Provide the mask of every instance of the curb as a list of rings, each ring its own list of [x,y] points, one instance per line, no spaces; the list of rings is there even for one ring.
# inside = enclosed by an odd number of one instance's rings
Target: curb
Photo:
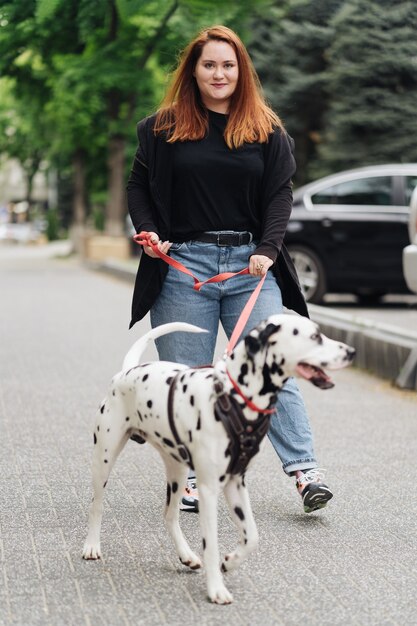
[[[396,326],[374,322],[373,320],[332,310],[325,307],[309,304],[310,317],[319,324],[322,331],[330,338],[348,343],[356,349],[355,366],[366,370],[381,378],[389,380],[398,387],[402,389],[417,390],[417,332],[411,331],[405,331]],[[133,283],[137,272],[134,264],[113,259],[108,259],[100,263],[86,263],[87,268],[106,273],[123,280]]]

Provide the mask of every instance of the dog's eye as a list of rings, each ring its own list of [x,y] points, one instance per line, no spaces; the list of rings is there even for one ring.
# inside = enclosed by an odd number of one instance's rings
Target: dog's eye
[[[320,344],[324,343],[321,335],[319,332],[312,334],[311,338],[313,341],[317,341]]]

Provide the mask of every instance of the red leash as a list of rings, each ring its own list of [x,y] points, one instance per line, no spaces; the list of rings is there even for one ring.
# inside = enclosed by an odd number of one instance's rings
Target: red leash
[[[158,245],[153,243],[148,232],[143,231],[133,236],[134,241],[140,245],[145,246],[150,246],[155,253],[169,265],[182,272],[192,277],[194,281],[194,289],[198,291],[205,285],[211,283],[218,283],[236,276],[249,274],[249,269],[248,267],[238,272],[225,272],[214,276],[204,281],[200,281],[191,271],[182,264],[159,250]],[[266,273],[261,279],[245,306],[237,322],[230,339],[226,348],[226,353],[230,354],[234,347],[249,318],[256,301],[263,286],[266,277]]]

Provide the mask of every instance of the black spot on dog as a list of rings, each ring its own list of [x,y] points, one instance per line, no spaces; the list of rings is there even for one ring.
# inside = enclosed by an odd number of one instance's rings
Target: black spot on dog
[[[263,386],[259,393],[261,395],[265,395],[277,392],[278,388],[272,381],[269,366],[265,363],[262,370],[263,378]]]
[[[245,475],[242,475],[241,482],[242,486],[246,487],[245,486]]]
[[[184,381],[185,375],[184,373],[180,378],[180,382],[182,383]]]
[[[105,458],[104,463],[107,464],[108,462],[107,458],[106,460]]]
[[[106,481],[103,486],[103,488],[105,488],[107,484],[108,481]]]
[[[141,414],[139,410],[137,410],[138,418],[139,416],[140,421],[143,421],[143,419]]]
[[[105,408],[105,404],[104,404],[100,407],[100,411],[102,415],[103,413]]]
[[[130,421],[130,417],[128,415],[125,419],[125,421]]]
[[[100,428],[99,424],[97,427],[97,432],[99,432]]]
[[[171,487],[169,483],[167,485],[167,489],[166,502],[167,506],[169,506],[171,499]]]
[[[247,545],[248,541],[248,540],[246,537],[244,540],[244,545]]]
[[[174,443],[169,439],[165,438],[162,439],[162,440],[164,444],[171,448],[175,447]]]
[[[153,403],[152,404],[152,400],[148,400],[147,404],[148,408],[151,408]]]
[[[148,379],[149,375],[150,374],[145,374],[142,378],[142,382],[144,382]]]
[[[191,406],[194,406],[194,397],[192,394],[190,397],[190,402]]]
[[[109,429],[108,427],[107,432],[110,432],[110,428]]]
[[[272,374],[277,374],[282,377],[284,374],[284,373],[281,367],[275,361],[271,366],[270,370]]]
[[[183,391],[183,393],[185,393],[187,389],[187,384],[184,384],[182,389]]]
[[[178,488],[178,484],[177,482],[173,482],[172,487],[172,492],[175,493],[177,492]]]
[[[189,438],[189,442],[192,442],[192,431],[190,431],[192,430],[188,431]]]
[[[170,453],[170,455],[172,458],[178,462],[182,462],[181,461],[178,456],[177,457],[174,453]]]
[[[112,393],[113,396],[117,395],[115,394],[115,390],[113,390]]]
[[[297,335],[299,334],[299,330],[298,329],[294,329],[293,331],[293,335]]]
[[[203,551],[206,550],[206,544],[207,546],[205,538],[203,536],[202,541]]]
[[[170,377],[166,380],[166,384],[171,384],[171,383],[173,379],[172,375],[171,377]]]
[[[219,481],[222,482],[224,481],[226,477],[225,475],[222,475],[219,477]]]
[[[95,433],[93,435],[94,445],[98,444],[97,443],[97,437]]]
[[[238,518],[242,521],[245,519],[244,513],[240,507],[236,506],[234,509],[234,511]]]
[[[196,427],[196,430],[200,430],[201,428],[201,416],[199,413]]]
[[[160,433],[156,431],[155,430],[155,434],[154,432],[155,436],[157,436],[159,439],[161,437]]]
[[[253,359],[254,355],[258,352],[259,352],[261,344],[260,343],[258,339],[250,335],[247,335],[244,340],[245,344],[245,346],[248,357]]]
[[[243,363],[241,367],[240,372],[238,377],[238,381],[240,384],[244,384],[244,379],[245,377],[248,373],[248,365],[247,363]]]

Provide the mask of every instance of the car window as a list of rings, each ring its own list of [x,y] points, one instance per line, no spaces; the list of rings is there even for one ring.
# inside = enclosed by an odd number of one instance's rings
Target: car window
[[[335,185],[322,190],[311,197],[313,204],[361,205],[370,205],[385,206],[393,204],[391,191],[392,187],[391,177],[375,177],[371,178],[365,178],[349,181]]]
[[[406,176],[406,204],[409,205],[413,191],[417,186],[417,175],[415,176]]]

